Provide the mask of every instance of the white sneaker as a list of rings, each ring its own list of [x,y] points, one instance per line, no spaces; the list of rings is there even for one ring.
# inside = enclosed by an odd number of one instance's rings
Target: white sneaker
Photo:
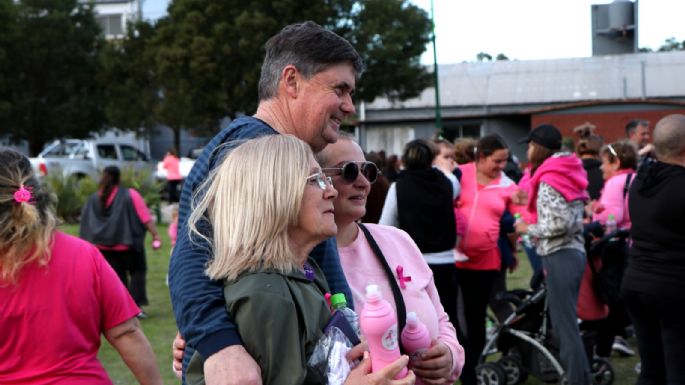
[[[463,253],[455,249],[454,252],[454,258],[456,262],[465,262],[469,260],[469,257]]]
[[[616,351],[620,356],[627,357],[636,355],[635,354],[635,350],[631,349],[626,340],[621,337],[617,336],[614,341],[613,345],[612,346],[612,350]]]

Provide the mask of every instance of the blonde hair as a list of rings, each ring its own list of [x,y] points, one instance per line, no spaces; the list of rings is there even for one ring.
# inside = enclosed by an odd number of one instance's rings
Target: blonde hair
[[[21,271],[25,266],[35,262],[42,266],[47,265],[51,255],[50,250],[55,229],[57,225],[57,220],[54,214],[54,197],[45,191],[34,175],[30,162],[25,156],[13,150],[5,149],[0,149],[0,214],[0,285],[16,283]],[[23,187],[31,192],[31,199],[27,202],[17,202],[13,194]]]
[[[193,198],[192,212],[189,218],[189,230],[191,239],[199,237],[208,243],[214,256],[208,263],[206,273],[210,278],[235,280],[241,273],[271,269],[284,273],[292,272],[296,268],[295,257],[289,246],[288,228],[297,224],[312,152],[307,144],[291,135],[270,135],[244,142],[230,152],[215,169],[210,176],[198,189]]]

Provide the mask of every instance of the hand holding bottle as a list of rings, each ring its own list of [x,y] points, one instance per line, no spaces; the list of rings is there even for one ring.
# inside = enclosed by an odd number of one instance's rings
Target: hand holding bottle
[[[433,339],[431,343],[431,347],[423,354],[420,359],[413,361],[412,369],[418,378],[421,378],[426,383],[437,383],[442,379],[446,384],[453,370],[453,360],[451,351],[446,344]]]

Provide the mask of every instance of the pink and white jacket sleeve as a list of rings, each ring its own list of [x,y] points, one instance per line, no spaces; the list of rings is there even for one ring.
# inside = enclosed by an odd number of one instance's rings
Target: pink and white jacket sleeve
[[[623,193],[628,172],[624,174],[616,175],[606,181],[605,185],[600,197],[598,207],[593,215],[593,221],[598,221],[604,225],[609,215],[613,214],[619,228],[626,229],[631,227],[631,222],[628,209],[628,194],[624,200]]]

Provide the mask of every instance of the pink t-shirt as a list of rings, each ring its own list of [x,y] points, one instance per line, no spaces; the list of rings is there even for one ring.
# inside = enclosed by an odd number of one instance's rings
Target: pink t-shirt
[[[405,282],[405,288],[401,289],[407,312],[416,312],[419,318],[427,327],[432,338],[445,343],[452,352],[454,370],[451,377],[453,383],[461,372],[464,361],[464,350],[457,340],[455,328],[442,307],[433,279],[432,272],[426,263],[421,252],[406,232],[391,226],[365,224],[385,256],[390,268],[396,273],[397,266],[403,266],[403,277],[411,277],[411,281]],[[365,301],[365,287],[372,283],[378,285],[384,298],[395,308],[395,301],[385,272],[361,230],[359,230],[357,237],[350,245],[338,248],[342,269],[352,292],[356,312],[360,313]],[[416,384],[423,383],[418,378]]]
[[[0,341],[0,384],[7,385],[81,385],[112,384],[97,357],[103,332],[136,316],[140,311],[113,270],[94,246],[81,239],[56,231],[50,262],[45,268],[34,263],[25,267],[21,272],[16,285],[0,286],[0,330],[2,334]]]
[[[137,215],[140,221],[144,224],[152,220],[152,217],[148,207],[140,194],[134,188],[129,188],[129,193]],[[101,245],[97,245],[98,249],[105,250],[124,251],[129,249],[131,247],[121,244],[111,246]],[[112,204],[119,187],[115,187],[110,194],[106,203],[106,207],[108,207]]]
[[[167,180],[181,180],[182,178],[180,171],[180,162],[179,158],[171,155],[166,155],[163,160],[162,163],[163,168],[166,169],[167,175],[166,173]]]

